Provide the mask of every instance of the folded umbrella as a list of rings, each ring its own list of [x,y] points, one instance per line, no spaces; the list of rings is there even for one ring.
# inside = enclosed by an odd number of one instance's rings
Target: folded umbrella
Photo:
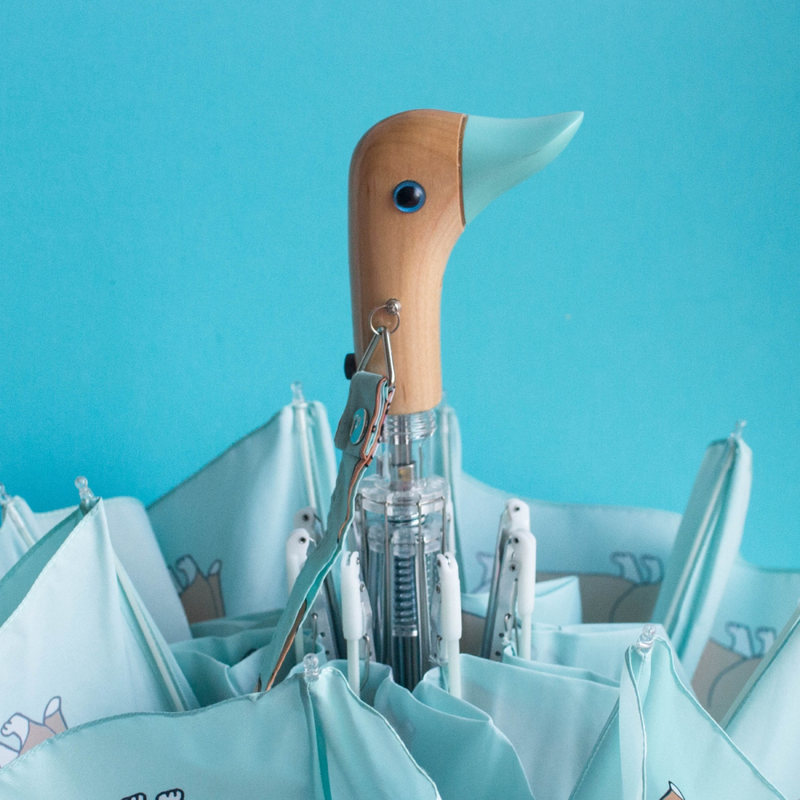
[[[732,566],[749,494],[749,452],[737,436],[707,456],[679,531],[679,516],[653,510],[532,503],[531,525],[539,541],[541,586],[534,590],[536,542],[530,529],[515,540],[531,556],[502,617],[513,627],[520,614],[524,660],[509,646],[496,662],[459,654],[459,573],[466,583],[465,605],[480,612],[496,555],[491,551],[497,519],[507,496],[461,474],[457,419],[451,409],[439,408],[441,479],[429,471],[425,452],[441,395],[436,304],[447,257],[464,226],[495,196],[552,161],[580,126],[582,114],[504,121],[419,110],[384,120],[361,139],[351,167],[351,274],[356,351],[349,363],[350,395],[334,441],[343,454],[328,514],[334,462],[324,410],[296,393],[294,404],[153,505],[149,512],[196,639],[166,646],[109,544],[103,503],[85,504],[30,548],[0,584],[1,635],[20,636],[28,660],[47,679],[54,668],[37,649],[50,638],[52,622],[36,618],[21,632],[14,631],[45,584],[45,612],[70,589],[70,555],[79,552],[87,613],[66,603],[52,614],[65,631],[66,615],[83,626],[56,666],[67,674],[83,670],[84,694],[69,684],[78,722],[98,719],[89,689],[114,684],[105,714],[132,708],[177,709],[197,704],[177,662],[185,668],[205,707],[188,714],[131,714],[67,729],[60,694],[45,703],[41,723],[16,712],[2,731],[31,745],[12,748],[0,777],[0,796],[37,797],[58,787],[59,797],[177,800],[231,796],[374,797],[439,797],[433,777],[446,798],[503,796],[560,800],[613,796],[628,800],[724,795],[781,797],[684,689],[667,642],[648,633],[622,653],[635,634],[631,626],[529,626],[540,601],[552,600],[554,621],[651,619],[654,603],[692,667],[700,657]],[[288,676],[316,598],[346,541],[360,551],[364,585],[350,575],[348,626],[348,681],[312,653]],[[297,509],[307,505],[327,526],[294,578],[282,613],[268,612],[286,597],[283,546]],[[4,517],[24,541],[38,522],[15,504]],[[359,663],[360,648],[392,663],[399,686],[389,679],[387,667]],[[383,436],[387,443],[376,474],[361,484]],[[91,637],[111,627],[110,656]],[[385,377],[375,368],[382,344]],[[393,340],[402,375],[394,375]],[[377,623],[367,626],[369,603]]]

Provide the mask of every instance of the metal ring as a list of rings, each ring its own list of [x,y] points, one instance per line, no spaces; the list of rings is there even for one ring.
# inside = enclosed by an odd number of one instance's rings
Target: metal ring
[[[393,334],[399,329],[400,323],[400,313],[401,305],[399,301],[395,299],[389,299],[386,303],[373,309],[370,313],[368,320],[369,326],[373,334],[378,335],[380,331],[373,325],[373,316],[379,311],[383,311],[396,318],[396,324],[393,330],[387,330],[389,334]]]

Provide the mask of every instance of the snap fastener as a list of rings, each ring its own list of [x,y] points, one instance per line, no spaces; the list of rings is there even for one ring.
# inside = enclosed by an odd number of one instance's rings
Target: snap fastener
[[[351,426],[350,438],[350,442],[354,445],[358,444],[363,438],[366,431],[367,413],[364,408],[359,408],[354,413]]]

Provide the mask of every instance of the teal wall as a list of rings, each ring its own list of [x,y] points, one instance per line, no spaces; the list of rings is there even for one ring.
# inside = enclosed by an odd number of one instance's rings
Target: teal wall
[[[462,417],[466,468],[488,482],[545,499],[645,505],[682,510],[705,446],[744,416],[755,457],[754,490],[743,552],[762,564],[800,567],[800,379],[797,355],[800,338],[800,129],[798,125],[800,8],[796,2],[607,2],[402,3],[104,2],[25,1],[0,9],[0,480],[41,509],[74,501],[74,475],[85,472],[97,491],[152,500],[265,419],[290,398],[289,383],[297,378],[337,416],[346,398],[341,359],[351,345],[347,275],[346,182],[350,152],[361,134],[384,115],[425,106],[508,118],[584,109],[585,123],[567,150],[547,170],[495,202],[474,221],[455,248],[444,284],[443,357],[447,395]]]

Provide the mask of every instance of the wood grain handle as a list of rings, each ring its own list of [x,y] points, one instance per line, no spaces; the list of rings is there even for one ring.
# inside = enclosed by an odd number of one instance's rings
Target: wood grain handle
[[[465,227],[461,183],[461,147],[466,115],[432,110],[415,110],[389,117],[369,130],[356,147],[351,162],[349,188],[349,227],[351,295],[356,356],[359,361],[372,337],[368,321],[371,310],[394,297],[402,303],[400,329],[391,337],[396,375],[396,391],[390,414],[406,414],[432,409],[442,398],[440,339],[440,301],[443,278],[450,252]],[[414,212],[399,210],[394,199],[395,187],[406,181],[414,181],[424,189],[425,202]],[[369,363],[372,370],[386,374],[380,347]]]

